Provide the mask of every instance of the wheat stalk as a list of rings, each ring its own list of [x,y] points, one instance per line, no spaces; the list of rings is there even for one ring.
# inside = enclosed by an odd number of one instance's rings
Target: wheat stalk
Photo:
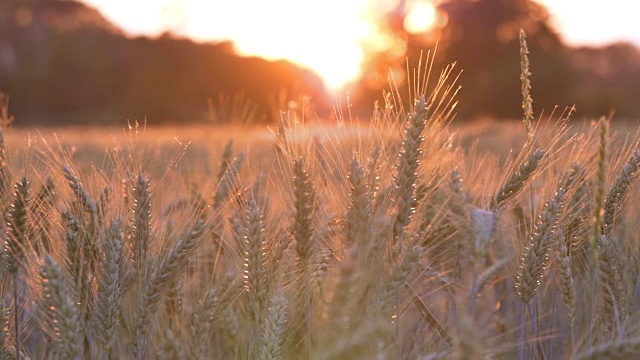
[[[472,207],[470,212],[472,223],[472,228],[475,254],[480,259],[485,258],[488,253],[490,244],[497,226],[497,217],[495,212],[474,207]]]
[[[180,339],[176,338],[173,332],[170,328],[167,328],[164,334],[164,340],[157,354],[159,359],[174,360],[181,360],[186,358]]]
[[[338,331],[348,328],[355,327],[360,319],[358,315],[362,312],[363,308],[355,308],[360,302],[359,290],[366,287],[365,282],[366,281],[364,272],[357,271],[357,267],[355,249],[351,248],[339,264],[337,284],[333,287],[332,296],[328,306],[328,313],[330,321],[330,327]]]
[[[474,323],[473,319],[469,316],[465,316],[461,320],[458,326],[458,336],[454,344],[454,353],[452,359],[465,360],[480,360],[485,359],[478,334],[477,333],[477,327]]]
[[[621,341],[616,341],[607,343],[590,349],[583,353],[579,354],[575,357],[575,360],[619,360],[634,359],[640,357],[640,339],[636,338],[632,338]]]
[[[600,131],[597,166],[596,192],[594,200],[590,255],[591,275],[591,297],[589,315],[589,322],[594,319],[596,296],[597,264],[598,262],[598,245],[601,239],[605,212],[604,208],[605,196],[606,172],[607,155],[608,133],[609,132],[608,123],[605,118],[601,118],[599,124]],[[590,327],[588,341],[591,342],[592,334],[592,327]]]

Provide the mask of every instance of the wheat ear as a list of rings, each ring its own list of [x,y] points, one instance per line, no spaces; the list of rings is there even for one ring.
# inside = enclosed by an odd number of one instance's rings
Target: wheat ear
[[[604,205],[603,229],[602,230],[603,234],[608,236],[611,234],[616,218],[616,214],[622,206],[628,192],[634,180],[637,175],[640,164],[640,149],[636,149],[633,153],[623,167],[610,188],[605,200]]]
[[[19,316],[19,306],[18,302],[19,294],[19,271],[22,266],[29,247],[30,226],[28,218],[30,183],[24,175],[20,181],[16,182],[13,202],[8,213],[8,228],[4,247],[7,266],[7,270],[13,277],[14,322],[15,330],[15,342],[16,356],[19,360],[20,355]]]
[[[380,305],[382,309],[387,309],[397,304],[398,297],[403,287],[408,280],[410,276],[416,268],[424,252],[424,248],[419,246],[415,246],[408,251],[400,262],[395,267],[392,272],[390,277],[383,283],[382,289],[378,298]],[[398,312],[400,309],[396,309]]]
[[[244,270],[245,287],[249,295],[250,303],[252,305],[253,319],[259,327],[261,323],[261,312],[266,301],[267,291],[267,279],[265,259],[266,246],[264,236],[264,230],[263,216],[257,205],[256,201],[252,199],[246,211],[245,247]]]
[[[496,211],[500,209],[505,202],[519,193],[523,189],[525,184],[532,178],[540,164],[541,160],[545,155],[545,151],[540,148],[529,155],[526,161],[524,161],[514,173],[512,173],[505,183],[501,187],[492,200],[490,207],[491,211]]]
[[[115,353],[114,348],[116,339],[117,329],[120,323],[122,300],[122,291],[121,287],[122,283],[124,259],[122,237],[122,226],[119,220],[112,221],[104,241],[103,260],[102,260],[98,290],[96,316],[96,337],[102,346],[105,353],[109,359],[115,358]]]
[[[94,200],[93,200],[84,186],[79,180],[77,176],[73,172],[69,166],[63,166],[63,174],[65,178],[68,182],[70,187],[74,193],[76,198],[84,209],[91,214],[97,214],[98,208]]]
[[[597,293],[600,297],[602,301],[602,312],[599,313],[599,317],[602,321],[597,324],[602,327],[602,334],[610,337],[614,335],[613,331],[616,324],[618,324],[618,316],[620,312],[618,294],[616,290],[620,280],[618,270],[618,265],[614,248],[612,243],[605,235],[601,235],[598,246],[598,265],[597,269],[599,290]]]
[[[44,184],[40,188],[32,205],[35,221],[38,225],[38,239],[42,247],[42,251],[35,243],[34,246],[35,253],[40,256],[42,252],[51,252],[51,243],[48,237],[48,232],[51,220],[49,215],[55,210],[55,204],[54,206],[56,196],[55,189],[55,183],[51,177],[47,177]]]
[[[278,288],[272,299],[265,322],[263,332],[261,338],[261,344],[259,352],[259,359],[268,360],[276,360],[284,358],[283,350],[283,346],[285,331],[287,303],[283,288]]]
[[[208,345],[216,316],[219,311],[219,300],[217,292],[215,289],[210,289],[200,301],[194,310],[191,317],[191,323],[189,327],[189,335],[191,342],[190,353],[190,357],[194,359],[199,359],[206,358],[208,351]]]
[[[364,169],[355,158],[350,163],[349,183],[350,181],[349,206],[346,216],[344,228],[345,232],[345,239],[346,245],[356,244],[359,248],[363,248],[363,242],[369,240],[370,236],[371,216],[371,205],[367,182],[364,176]]]
[[[526,34],[522,28],[519,35],[520,49],[520,55],[521,59],[520,64],[521,76],[522,104],[522,108],[524,112],[523,121],[529,138],[533,137],[533,125],[532,125],[534,117],[533,106],[533,100],[530,94],[531,88],[531,83],[530,76],[531,78],[530,65],[528,57],[529,52],[526,40]]]
[[[150,243],[151,229],[151,195],[149,189],[149,179],[141,174],[136,177],[133,189],[133,214],[132,227],[131,244],[134,250],[133,252],[136,268],[139,274],[143,274],[144,270],[142,267],[147,264],[147,256]]]
[[[560,231],[557,232],[557,250],[555,254],[555,266],[556,278],[562,299],[567,309],[567,320],[568,318],[572,339],[572,345],[574,341],[573,336],[573,328],[575,320],[577,303],[576,300],[576,291],[571,264],[571,259],[569,255],[569,250],[567,246],[567,242],[564,238],[564,234]]]
[[[0,305],[0,359],[12,359],[11,352],[9,346],[10,342],[9,339],[10,333],[9,326],[10,318],[9,309],[4,306],[5,305]]]
[[[148,328],[151,318],[157,308],[162,293],[173,279],[184,266],[189,256],[195,248],[205,228],[205,224],[199,220],[169,251],[168,253],[151,273],[147,281],[144,282],[144,288],[135,311],[134,328],[135,332],[133,344],[135,354],[138,360],[146,358],[146,345]]]
[[[4,130],[0,125],[0,201],[4,202],[10,195],[10,182],[11,177],[7,160],[6,154],[6,150],[4,138]],[[5,98],[4,94],[0,93],[0,110],[4,111],[3,103]]]
[[[47,254],[40,269],[40,274],[42,282],[43,302],[43,312],[47,318],[47,324],[43,324],[45,331],[49,332],[52,342],[53,351],[57,358],[64,359],[75,359],[80,357],[83,352],[82,328],[79,317],[77,306],[71,298],[67,289],[65,280],[61,270],[51,256]]]
[[[548,263],[549,253],[552,243],[553,236],[558,222],[565,198],[566,193],[564,189],[560,188],[556,192],[546,203],[542,212],[539,216],[532,235],[521,259],[520,264],[515,283],[517,292],[524,303],[528,304],[534,295],[538,288],[545,269]]]
[[[5,242],[5,256],[7,263],[9,273],[16,275],[24,260],[29,244],[30,227],[28,219],[28,213],[30,198],[30,183],[24,175],[21,180],[15,183],[14,199],[8,212],[8,229]]]
[[[219,167],[218,173],[216,177],[217,182],[219,183],[221,182],[231,163],[233,154],[233,139],[229,139],[224,148]]]
[[[245,154],[239,154],[226,168],[217,185],[217,187],[213,197],[213,201],[212,205],[214,210],[219,210],[225,203],[231,195],[239,174],[240,168],[245,159]]]
[[[294,235],[296,242],[295,250],[305,268],[311,258],[313,248],[313,241],[314,223],[313,219],[316,203],[316,193],[309,173],[305,166],[305,160],[301,158],[293,162],[294,182],[294,205],[295,209],[294,220]]]
[[[421,146],[424,140],[423,133],[426,126],[428,112],[425,97],[423,96],[416,102],[414,112],[410,115],[402,138],[403,142],[396,171],[394,186],[397,192],[397,201],[398,207],[394,222],[393,233],[394,242],[398,245],[398,253],[402,252],[404,229],[411,221],[412,216],[415,210],[415,189],[418,176],[418,169],[422,155]]]
[[[301,158],[293,162],[293,167],[294,179],[293,183],[294,191],[294,206],[295,210],[293,227],[295,242],[295,250],[298,255],[300,266],[299,270],[302,274],[304,286],[303,291],[303,295],[306,324],[305,325],[306,334],[305,339],[306,348],[310,356],[311,346],[311,297],[309,280],[308,267],[313,255],[315,245],[313,241],[314,229],[314,216],[316,205],[316,193],[309,173],[306,168],[304,159]]]

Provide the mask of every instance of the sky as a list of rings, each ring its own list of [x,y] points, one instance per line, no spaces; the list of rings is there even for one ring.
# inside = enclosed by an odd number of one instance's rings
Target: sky
[[[111,21],[132,35],[156,35],[169,31],[201,41],[217,41],[232,40],[239,54],[260,56],[271,60],[286,59],[313,70],[321,76],[329,89],[338,91],[346,82],[357,79],[367,51],[386,50],[393,46],[393,40],[375,26],[378,16],[394,4],[394,0],[241,0],[81,0],[98,9]],[[536,0],[547,7],[553,18],[553,23],[569,45],[599,45],[619,41],[627,41],[640,45],[640,28],[637,24],[637,15],[640,11],[640,0]],[[407,0],[405,29],[416,33],[438,25],[438,16],[433,5],[437,0]]]

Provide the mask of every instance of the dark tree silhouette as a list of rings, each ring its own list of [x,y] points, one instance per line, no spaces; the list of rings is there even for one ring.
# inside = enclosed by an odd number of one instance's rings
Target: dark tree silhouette
[[[230,43],[200,44],[166,35],[156,39],[127,37],[97,11],[75,0],[0,0],[0,91],[11,95],[12,112],[18,125],[30,123],[115,122],[148,119],[149,123],[202,120],[213,117],[210,110],[215,109],[219,120],[246,122],[249,113],[253,121],[274,121],[289,101],[309,96],[320,117],[331,112],[331,102],[319,77],[288,62],[238,56]],[[532,72],[534,108],[537,115],[576,103],[579,116],[606,114],[613,109],[619,117],[640,117],[640,102],[635,98],[640,91],[640,50],[628,44],[617,44],[602,48],[568,48],[551,25],[549,15],[545,8],[531,0],[446,0],[438,8],[448,19],[446,25],[423,34],[407,34],[404,29],[405,0],[397,0],[397,7],[385,15],[387,20],[381,27],[396,39],[396,46],[383,53],[370,54],[361,78],[351,89],[351,113],[364,119],[369,119],[375,101],[382,105],[382,88],[388,88],[387,78],[391,69],[400,88],[406,89],[406,58],[413,67],[424,50],[433,49],[439,40],[435,69],[454,61],[464,70],[460,82],[463,88],[459,96],[458,118],[464,119],[488,115],[499,118],[517,118],[521,116],[519,49],[518,35],[521,28],[527,32]],[[223,108],[240,96],[231,108],[241,105],[239,120]]]
[[[128,39],[123,32],[103,18],[99,12],[79,2],[66,0],[18,0],[0,5],[0,67],[0,90],[11,95],[13,112],[17,124],[86,122],[90,123],[121,122],[146,119],[150,123],[173,121],[203,121],[207,116],[211,100],[215,103],[222,94],[229,96],[242,94],[244,103],[252,108],[253,120],[270,121],[276,119],[288,100],[297,100],[303,95],[311,97],[318,110],[330,109],[328,97],[319,76],[285,61],[273,62],[258,58],[237,56],[230,43],[200,44],[166,35],[156,39],[142,38]]]
[[[499,117],[520,117],[519,49],[518,36],[521,28],[527,32],[530,51],[530,58],[534,72],[533,81],[534,85],[533,92],[536,108],[551,110],[555,104],[563,105],[569,86],[575,75],[565,47],[557,33],[551,28],[549,15],[545,8],[530,0],[450,0],[442,3],[438,9],[448,17],[447,25],[430,33],[413,35],[406,34],[402,28],[402,11],[396,11],[390,14],[389,27],[407,43],[405,57],[390,58],[384,55],[376,61],[370,71],[387,72],[389,67],[396,70],[404,68],[404,61],[408,58],[411,64],[417,63],[421,53],[438,45],[435,68],[455,61],[464,72],[461,79],[463,89],[460,95],[461,105],[458,109],[459,116],[468,117],[488,115]],[[369,84],[360,84],[363,96],[358,101],[367,102],[380,89],[370,88]]]

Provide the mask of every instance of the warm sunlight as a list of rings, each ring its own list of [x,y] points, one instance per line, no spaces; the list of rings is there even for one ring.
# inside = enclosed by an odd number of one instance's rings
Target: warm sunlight
[[[106,16],[112,19],[121,19],[127,11],[135,32],[145,33],[158,28],[158,16],[164,20],[164,29],[202,41],[232,40],[237,51],[242,55],[257,56],[272,60],[285,59],[311,69],[321,76],[329,90],[334,92],[342,88],[345,84],[358,78],[365,56],[364,43],[370,51],[384,50],[392,41],[377,28],[375,16],[381,16],[371,6],[371,0],[351,0],[297,1],[293,0],[251,1],[229,1],[222,4],[216,1],[200,0],[160,0],[151,5],[150,1],[137,1],[131,6],[129,1],[113,0],[108,3],[98,0],[92,0],[93,4],[104,10]],[[133,19],[138,10],[146,6],[148,10],[145,16]]]
[[[99,9],[106,17],[126,30],[129,34],[156,35],[168,31],[201,41],[233,41],[238,52],[243,55],[264,57],[271,60],[286,59],[313,70],[322,77],[329,90],[337,94],[346,83],[360,78],[363,63],[374,53],[389,50],[399,42],[378,26],[384,16],[400,10],[407,15],[403,24],[407,32],[415,34],[425,33],[446,23],[446,18],[434,8],[442,0],[328,0],[320,1],[298,0],[236,0],[232,1],[200,0],[83,0]],[[597,0],[536,0],[548,6],[561,33],[570,44],[599,43],[614,40],[630,40],[640,43],[637,31],[632,30],[634,11],[614,11],[631,6],[628,0],[610,0],[606,8]],[[574,16],[577,7],[581,16]],[[594,20],[603,26],[594,27]]]
[[[249,3],[229,2],[226,12],[216,12],[211,3],[202,1],[193,1],[186,4],[185,15],[190,21],[185,25],[186,33],[200,39],[210,39],[215,35],[232,37],[238,52],[247,55],[257,55],[269,59],[286,59],[312,69],[322,76],[327,86],[332,90],[336,90],[349,81],[357,79],[364,56],[360,43],[365,39],[376,36],[376,29],[364,17],[362,11],[364,0],[346,2],[341,0],[327,0],[320,2],[309,2],[281,0],[277,1],[257,1]]]
[[[425,1],[415,1],[408,6],[407,11],[407,15],[404,21],[404,27],[407,32],[414,34],[424,33],[432,29],[436,22],[436,18],[437,14],[435,6],[431,2]]]

